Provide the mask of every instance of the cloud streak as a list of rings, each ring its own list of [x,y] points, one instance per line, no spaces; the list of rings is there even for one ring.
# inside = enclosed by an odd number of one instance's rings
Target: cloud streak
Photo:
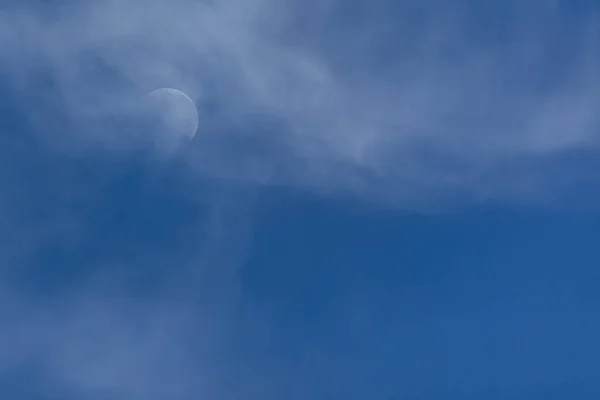
[[[599,120],[596,111],[598,92],[597,15],[592,13],[570,22],[548,3],[521,5],[511,2],[495,11],[500,17],[486,20],[486,6],[397,3],[379,2],[370,6],[341,2],[309,3],[301,10],[289,2],[218,1],[214,2],[153,0],[149,2],[82,2],[50,12],[27,6],[5,12],[2,25],[7,69],[18,85],[33,94],[45,90],[32,83],[41,74],[51,81],[50,98],[61,102],[55,111],[63,116],[67,140],[92,147],[131,148],[143,140],[139,129],[127,129],[127,124],[110,124],[132,118],[143,94],[158,86],[181,87],[197,100],[204,115],[196,147],[185,155],[202,175],[239,179],[250,183],[291,185],[334,193],[351,193],[367,199],[416,204],[431,195],[459,190],[468,193],[488,192],[492,197],[521,196],[519,187],[504,187],[488,177],[499,175],[511,159],[533,161],[569,150],[596,147]],[[247,146],[235,146],[241,139]]]
[[[50,4],[27,1],[0,10],[0,72],[11,102],[27,112],[0,137],[0,252],[3,283],[0,311],[1,342],[13,344],[0,350],[0,373],[24,369],[45,392],[77,397],[146,398],[267,398],[283,386],[309,390],[291,376],[279,382],[277,361],[267,360],[262,371],[231,354],[236,341],[234,273],[244,257],[252,234],[251,208],[257,203],[257,186],[276,185],[416,209],[468,199],[546,201],[581,176],[582,166],[565,168],[564,154],[598,149],[600,81],[598,15],[592,11],[568,18],[560,8],[546,1],[504,2],[502,6],[465,1],[399,2],[311,1],[225,0],[95,0]],[[144,95],[163,85],[182,89],[198,102],[202,125],[192,145],[180,153],[186,168],[175,173],[185,182],[171,190],[208,209],[208,227],[199,235],[194,217],[181,247],[145,250],[127,242],[135,254],[128,267],[171,273],[157,298],[115,297],[124,291],[113,282],[128,280],[125,270],[64,295],[54,304],[37,304],[17,280],[43,246],[77,248],[95,241],[91,207],[106,200],[101,195],[121,171],[121,160],[139,159],[149,141],[140,109]],[[95,176],[88,164],[101,159],[106,170]],[[159,157],[163,173],[181,167]],[[95,270],[98,260],[85,260],[80,268]],[[150,221],[154,209],[137,216]],[[20,185],[23,175],[39,178]],[[173,208],[186,206],[170,199]]]

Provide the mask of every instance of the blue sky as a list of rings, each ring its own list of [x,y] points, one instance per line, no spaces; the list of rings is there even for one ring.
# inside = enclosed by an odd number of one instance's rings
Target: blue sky
[[[599,179],[600,11],[596,1],[427,1],[149,0],[65,2],[23,1],[0,9],[0,397],[16,399],[459,399],[596,399],[600,394],[599,260],[595,239],[600,234]],[[197,105],[201,123],[194,139],[174,151],[164,148],[142,110],[146,94],[159,87],[174,87],[187,92]]]

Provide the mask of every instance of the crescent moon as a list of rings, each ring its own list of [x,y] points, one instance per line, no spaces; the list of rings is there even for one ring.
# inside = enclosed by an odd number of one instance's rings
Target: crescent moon
[[[162,128],[170,135],[174,135],[177,137],[184,137],[190,140],[195,136],[199,123],[198,111],[194,102],[187,94],[179,90],[172,88],[161,88],[153,91],[147,95],[153,114],[158,118]]]

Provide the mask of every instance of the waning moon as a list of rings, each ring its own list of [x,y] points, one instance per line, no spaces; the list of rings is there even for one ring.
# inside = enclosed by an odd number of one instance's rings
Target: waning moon
[[[195,136],[199,122],[198,111],[194,102],[188,95],[179,90],[171,88],[161,88],[150,92],[147,96],[154,117],[158,119],[162,129],[169,135],[173,135],[177,137],[184,137],[190,140]]]

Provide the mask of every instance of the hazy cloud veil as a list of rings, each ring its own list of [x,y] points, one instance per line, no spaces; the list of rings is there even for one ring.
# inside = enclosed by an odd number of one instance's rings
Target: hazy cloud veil
[[[251,132],[255,146],[236,153],[219,140],[199,146],[189,154],[190,162],[202,173],[264,183],[279,183],[348,191],[367,197],[383,196],[399,201],[422,196],[422,191],[458,190],[472,192],[520,194],[519,183],[512,187],[502,172],[508,160],[530,160],[596,144],[598,79],[598,36],[596,15],[565,23],[559,3],[537,1],[526,4],[514,2],[484,14],[469,2],[418,4],[414,2],[307,2],[301,7],[292,2],[248,1],[151,1],[76,2],[68,5],[20,6],[3,12],[4,67],[16,83],[35,93],[40,90],[33,76],[42,74],[54,83],[65,118],[74,124],[75,141],[93,140],[112,147],[132,146],[132,133],[103,126],[111,116],[130,117],[143,95],[158,86],[181,87],[192,95],[205,113],[200,135],[222,135],[228,128]],[[546,71],[548,61],[556,61],[556,71]],[[271,151],[258,152],[267,145]]]
[[[111,157],[125,160],[147,144],[139,117],[143,96],[160,86],[185,90],[198,104],[201,125],[193,144],[179,154],[185,161],[185,185],[195,188],[203,178],[238,182],[244,186],[279,185],[413,208],[456,195],[473,198],[545,200],[588,171],[559,168],[567,154],[598,149],[600,81],[600,38],[598,13],[568,19],[562,15],[561,2],[538,1],[476,2],[413,1],[137,0],[39,2],[31,0],[0,8],[0,68],[4,89],[25,112],[18,122],[31,128],[35,147],[76,158]],[[43,306],[6,287],[7,304],[20,304],[0,308],[1,326],[15,326],[0,335],[1,342],[22,344],[0,354],[0,372],[19,370],[41,358],[40,367],[55,379],[41,384],[72,396],[123,396],[113,398],[196,398],[215,389],[201,379],[227,379],[225,372],[236,373],[217,350],[226,318],[211,309],[206,315],[219,315],[217,322],[177,304],[137,303],[126,299],[100,303],[95,284],[92,292],[68,294],[80,304],[71,308],[67,300]],[[85,197],[86,181],[28,193],[16,188],[21,175],[31,171],[12,155],[28,146],[9,132],[0,139],[1,212],[5,215],[2,251],[9,271],[44,240],[57,235],[74,246],[82,232],[77,211],[55,210],[56,219],[30,224],[30,216],[22,217],[20,199],[41,196],[57,205]],[[249,226],[236,238],[214,233],[240,219],[240,205],[214,207],[211,254],[198,256],[236,265],[250,234]],[[268,395],[266,377],[254,377],[254,381],[237,383],[258,397]],[[236,255],[216,254],[233,240],[237,245]],[[66,168],[53,175],[57,182],[76,173]],[[31,331],[41,326],[49,331],[42,338],[29,336]],[[203,357],[190,357],[190,342]],[[255,194],[246,191],[242,198],[252,203]],[[158,261],[135,259],[140,264]],[[203,197],[192,189],[190,197]],[[554,70],[545,69],[551,59]]]

